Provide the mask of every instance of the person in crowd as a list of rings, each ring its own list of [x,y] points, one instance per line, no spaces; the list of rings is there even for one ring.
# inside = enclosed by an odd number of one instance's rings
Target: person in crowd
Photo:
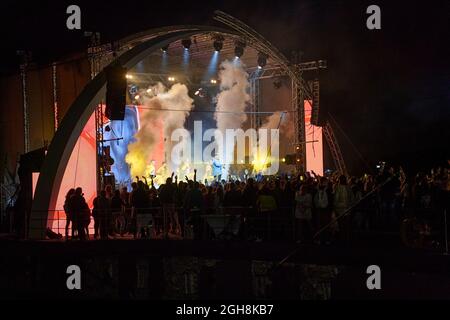
[[[125,228],[125,220],[123,216],[123,212],[125,205],[124,201],[122,200],[121,193],[119,190],[115,190],[114,193],[113,197],[111,199],[111,211],[112,215],[111,228],[112,229],[110,233],[116,234],[120,234],[122,235]]]
[[[295,196],[296,204],[295,214],[296,222],[297,242],[302,243],[312,240],[313,232],[312,219],[312,215],[313,199],[311,194],[306,185],[302,184],[297,192]]]
[[[164,220],[164,232],[166,236],[168,233],[181,234],[181,228],[179,222],[178,215],[175,207],[176,189],[176,185],[172,183],[173,173],[171,177],[167,178],[165,184],[160,187],[159,191],[159,195],[163,210]]]
[[[86,216],[90,215],[89,208],[84,197],[81,187],[77,187],[74,194],[70,197],[69,206],[69,210],[72,216],[73,222],[76,226],[78,233],[78,238],[81,240],[86,240],[86,220],[87,222]]]
[[[195,181],[191,189],[187,192],[185,197],[184,204],[185,216],[187,216],[187,220],[191,222],[193,226],[194,235],[194,239],[202,239],[202,226],[201,215],[204,209],[203,204],[203,197],[202,193],[199,188],[200,187],[199,183]]]
[[[133,235],[134,238],[137,238],[140,233],[142,235],[143,228],[146,226],[140,225],[141,220],[139,216],[149,213],[149,207],[150,201],[148,191],[146,191],[145,186],[143,181],[138,181],[136,189],[132,191],[131,196],[132,215]]]
[[[69,238],[69,227],[71,223],[71,236],[74,237],[76,228],[72,214],[69,203],[70,203],[70,198],[75,194],[75,190],[76,189],[72,188],[67,192],[65,199],[64,206],[64,211],[66,215],[65,236],[67,241]]]
[[[93,204],[94,229],[94,238],[97,239],[99,235],[102,240],[107,240],[109,231],[109,223],[108,218],[110,214],[110,203],[106,196],[106,191],[102,190],[98,196],[94,199]]]
[[[347,182],[347,178],[344,174],[339,177],[339,181],[335,188],[334,193],[334,211],[336,219],[338,219],[338,223],[340,235],[340,240],[348,240],[350,236],[351,220],[348,214],[347,216],[348,211],[354,202],[354,195],[350,187]]]
[[[317,187],[317,191],[314,196],[314,207],[316,211],[317,221],[318,219],[317,226],[317,230],[320,231],[325,227],[327,227],[331,221],[331,212],[329,199],[327,189],[327,180],[324,178],[320,178],[320,181]],[[331,239],[330,231],[329,227],[321,233],[318,242],[324,242],[329,243]]]
[[[108,184],[107,186],[106,184],[105,190],[106,194],[106,198],[110,201],[113,196],[113,190],[112,186]]]
[[[242,201],[241,194],[242,193],[237,190],[237,183],[232,182],[227,184],[228,189],[224,196],[223,202],[223,206],[226,207],[230,207],[235,209],[235,210],[242,205]]]
[[[122,212],[122,217],[123,227],[121,232],[121,236],[123,236],[129,231],[128,229],[130,221],[131,215],[130,194],[127,187],[122,187],[121,191],[120,196],[124,205]]]

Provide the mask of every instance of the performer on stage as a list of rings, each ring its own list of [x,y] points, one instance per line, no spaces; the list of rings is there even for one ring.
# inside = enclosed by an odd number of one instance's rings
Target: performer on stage
[[[222,171],[223,166],[220,162],[218,155],[216,155],[212,163],[212,167],[214,179],[219,182],[221,181]]]
[[[157,171],[156,173],[156,177],[155,181],[157,185],[161,185],[161,184],[165,183],[167,177],[169,177],[169,170],[167,165],[166,162],[163,162],[161,166]]]
[[[155,177],[156,175],[156,173],[155,160],[151,160],[151,163],[148,165],[147,166],[145,172],[145,177],[150,178]]]
[[[204,181],[210,182],[210,181],[214,180],[212,164],[210,163],[206,163],[205,166],[205,168],[203,180]]]
[[[183,180],[187,175],[188,179],[193,179],[193,173],[191,173],[191,164],[188,158],[187,160],[183,160],[176,170],[176,174],[180,180],[180,181]]]

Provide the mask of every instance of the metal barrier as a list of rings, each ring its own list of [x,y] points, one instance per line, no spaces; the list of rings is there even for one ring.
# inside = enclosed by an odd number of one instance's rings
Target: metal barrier
[[[182,207],[169,206],[165,206],[145,208],[127,208],[119,212],[106,212],[107,217],[103,222],[108,224],[108,232],[126,237],[153,239],[196,239],[200,240],[225,239],[239,239],[243,240],[250,239],[272,240],[278,237],[287,240],[293,240],[295,221],[293,207],[284,207],[272,212],[262,212],[254,208],[246,207],[205,207],[201,209],[195,208],[187,210]],[[67,217],[64,210],[52,210],[48,211],[40,211],[41,215],[32,214],[29,222],[30,230],[35,227],[47,238],[62,238],[67,235],[72,238],[76,234],[77,226],[74,226],[74,221],[67,222]],[[99,228],[98,224],[101,217],[93,217],[91,212],[87,226],[86,234],[88,239],[97,234],[95,227]],[[98,212],[99,216],[103,214]]]
[[[263,211],[250,207],[205,207],[201,209],[196,208],[188,209],[169,205],[160,207],[140,208],[127,208],[119,212],[108,212],[109,217],[102,222],[106,225],[108,235],[105,240],[112,237],[130,239],[154,239],[239,240],[295,241],[299,240],[299,221],[295,216],[295,207],[282,207],[272,211]],[[68,224],[64,210],[53,210],[31,215],[30,228],[38,228],[45,238],[60,239],[67,235],[71,238],[77,235],[77,230],[71,220]],[[433,209],[417,209],[413,208],[408,211],[403,209],[395,231],[403,242],[402,228],[406,217],[410,216],[428,219],[427,223],[432,226],[430,238],[434,239],[448,253],[448,232],[446,211]],[[356,209],[362,216],[375,213],[379,215],[378,209],[373,209],[369,212],[355,205],[351,207],[337,218],[332,218],[331,211],[327,212],[328,218],[321,222],[318,216],[324,213],[317,212],[312,216],[316,218],[314,229],[319,231],[309,237],[309,241],[317,241],[322,240],[321,236],[333,226],[347,216],[352,225],[349,229],[348,242],[356,230],[360,234],[377,231],[382,233],[384,229],[354,230],[354,213]],[[85,229],[86,239],[92,239],[95,235],[99,236],[101,219],[90,216],[89,221]]]

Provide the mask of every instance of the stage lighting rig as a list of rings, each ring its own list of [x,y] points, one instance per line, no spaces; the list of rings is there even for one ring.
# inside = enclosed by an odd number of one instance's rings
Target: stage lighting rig
[[[192,41],[189,37],[188,39],[183,39],[181,42],[184,48],[188,50],[189,50],[190,47],[192,43]]]
[[[244,49],[246,45],[244,42],[240,41],[236,41],[235,44],[235,55],[238,59],[239,58],[244,54]]]

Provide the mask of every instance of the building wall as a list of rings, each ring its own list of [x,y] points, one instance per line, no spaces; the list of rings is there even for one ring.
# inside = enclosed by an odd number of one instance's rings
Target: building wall
[[[19,159],[19,155],[24,152],[24,142],[23,119],[22,87],[19,73],[0,78],[0,143],[1,167],[2,169],[4,164],[11,173],[15,172],[16,164]]]

